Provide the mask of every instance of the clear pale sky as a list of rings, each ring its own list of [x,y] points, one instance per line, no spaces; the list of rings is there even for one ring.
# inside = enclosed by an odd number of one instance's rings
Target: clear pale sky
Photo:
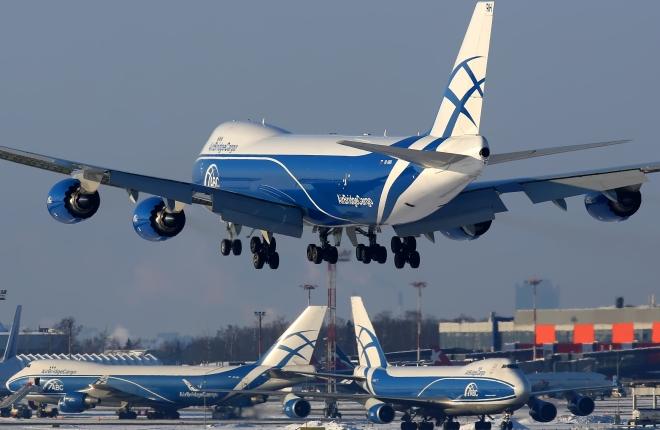
[[[192,163],[211,130],[223,120],[242,119],[266,120],[295,132],[414,134],[430,126],[474,5],[473,1],[375,2],[357,2],[155,2],[4,2],[0,21],[0,144],[110,167],[189,181]],[[24,304],[24,326],[47,325],[68,314],[89,326],[127,329],[131,335],[150,336],[159,332],[212,333],[222,324],[253,322],[253,310],[294,317],[306,302],[299,283],[325,284],[325,265],[315,266],[305,260],[305,245],[315,238],[308,234],[302,240],[280,239],[281,269],[254,271],[248,252],[239,257],[221,257],[217,249],[224,230],[218,219],[201,207],[189,209],[187,229],[178,237],[157,245],[140,239],[131,229],[132,206],[123,190],[103,188],[100,212],[91,220],[74,226],[60,224],[49,217],[44,205],[48,189],[63,177],[2,161],[0,165],[2,287],[9,289],[9,301],[0,304],[0,320],[8,323],[15,304]],[[540,2],[501,0],[496,3],[482,126],[494,152],[633,137],[631,145],[489,167],[484,179],[563,172],[660,160],[657,134],[660,64],[658,57],[660,2],[566,1]],[[580,198],[570,198],[568,214],[549,204],[532,205],[525,196],[504,196],[510,212],[500,215],[483,239],[459,243],[440,237],[435,245],[421,239],[422,268],[396,271],[390,261],[384,265],[349,262],[339,266],[339,315],[348,316],[348,294],[363,294],[369,311],[397,310],[401,291],[406,309],[415,306],[410,281],[427,280],[423,310],[443,318],[465,313],[483,317],[492,310],[508,315],[513,309],[513,285],[530,276],[546,277],[561,286],[563,306],[611,305],[618,294],[630,302],[646,302],[650,293],[659,292],[658,233],[660,174],[643,187],[643,204],[639,213],[623,224],[600,223],[588,216]],[[381,243],[388,245],[392,230],[387,227]],[[324,301],[326,291],[316,291],[314,302]]]

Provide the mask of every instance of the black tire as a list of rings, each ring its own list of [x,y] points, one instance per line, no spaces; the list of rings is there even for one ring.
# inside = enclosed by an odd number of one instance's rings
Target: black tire
[[[232,243],[232,249],[233,255],[237,256],[241,255],[242,249],[242,243],[240,239],[234,239]]]
[[[395,254],[401,251],[403,246],[401,240],[398,236],[393,236],[391,239],[391,244],[390,248],[393,254],[394,253]]]
[[[416,238],[413,236],[406,236],[403,241],[403,245],[407,251],[412,252],[412,251],[416,251]]]
[[[383,264],[386,263],[387,259],[387,251],[386,247],[382,246],[378,246],[377,251],[377,256],[378,256],[377,260],[379,264]]]
[[[358,244],[355,249],[356,251],[356,259],[359,261],[363,261],[364,251],[366,249],[365,245],[361,244]]]
[[[312,258],[314,263],[316,264],[320,264],[323,260],[323,249],[317,246],[315,246],[312,252]]]
[[[413,251],[409,253],[408,257],[408,261],[411,267],[415,269],[419,267],[420,263],[420,255],[418,251]]]
[[[399,252],[399,253],[394,254],[394,265],[397,269],[401,269],[405,266],[406,260],[405,256],[403,252]]]
[[[255,236],[251,238],[250,243],[250,250],[253,254],[257,253],[262,250],[261,249],[262,243],[260,238],[256,236]]]
[[[232,243],[231,241],[227,239],[223,239],[221,242],[220,247],[220,251],[223,256],[228,256],[231,251],[232,247]]]
[[[260,252],[255,252],[257,253],[253,253],[253,265],[255,269],[262,269],[264,265],[265,261],[265,256]]]
[[[434,425],[433,424],[432,422],[425,421],[418,423],[418,429],[421,430],[433,430]]]
[[[270,269],[275,270],[279,267],[280,259],[279,260],[279,255],[276,251],[269,256],[268,260],[268,264],[270,268]]]
[[[276,252],[277,248],[277,243],[275,237],[272,237],[269,244],[268,245],[269,252],[272,254]]]
[[[338,260],[338,251],[337,247],[333,246],[329,246],[325,251],[326,257],[326,261],[327,261],[331,264],[336,264]]]
[[[513,421],[509,421],[507,424],[507,428],[508,430],[512,430],[513,428]]]
[[[49,416],[52,418],[56,418],[59,414],[58,408],[52,408],[50,411]]]
[[[372,258],[372,253],[370,248],[368,247],[364,247],[363,255],[362,257],[362,261],[364,264],[368,264],[371,262]]]
[[[312,262],[313,260],[313,250],[315,247],[315,245],[313,244],[308,244],[306,251],[306,254],[308,261]]]

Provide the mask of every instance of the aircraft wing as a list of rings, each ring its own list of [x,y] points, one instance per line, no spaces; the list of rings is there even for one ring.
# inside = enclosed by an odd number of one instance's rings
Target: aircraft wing
[[[107,375],[101,377],[89,386],[84,392],[91,396],[102,400],[110,398],[115,401],[121,402],[123,401],[131,403],[142,402],[140,403],[151,402],[159,404],[166,403],[173,403],[172,401],[140,385],[124,379],[116,378]]]
[[[496,214],[508,211],[500,196],[502,194],[520,192],[525,194],[534,204],[550,201],[565,210],[566,206],[565,198],[596,192],[602,192],[618,188],[639,186],[648,180],[646,174],[660,172],[660,162],[572,173],[533,177],[525,177],[473,183],[450,202],[425,218],[415,222],[393,226],[399,236],[419,235],[493,220]]]
[[[301,208],[289,204],[279,203],[191,183],[131,173],[48,156],[0,146],[0,158],[13,162],[69,176],[78,172],[86,179],[106,185],[127,190],[131,196],[138,191],[173,201],[189,204],[198,204],[210,207],[212,211],[221,215],[223,220],[258,229],[266,230],[289,236],[301,237],[303,229],[303,214]]]
[[[609,390],[616,388],[616,385],[610,384],[605,385],[598,385],[575,387],[566,387],[551,389],[532,391],[529,396],[543,396],[561,394],[566,393],[583,392],[587,392]]]

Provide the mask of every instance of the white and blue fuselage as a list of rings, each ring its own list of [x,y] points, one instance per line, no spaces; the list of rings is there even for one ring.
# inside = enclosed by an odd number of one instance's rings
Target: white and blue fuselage
[[[425,169],[415,164],[388,156],[345,146],[338,143],[343,140],[360,141],[365,137],[331,135],[295,135],[273,126],[244,122],[228,122],[220,125],[214,130],[195,163],[192,177],[195,183],[303,208],[305,222],[315,226],[394,225],[416,221],[432,213],[455,197],[481,173],[486,161],[478,154],[485,145],[485,139],[474,135],[472,140],[452,138],[440,138],[427,135],[402,138],[368,136],[369,143],[421,150],[436,150],[441,146],[444,151],[468,156],[443,169]]]

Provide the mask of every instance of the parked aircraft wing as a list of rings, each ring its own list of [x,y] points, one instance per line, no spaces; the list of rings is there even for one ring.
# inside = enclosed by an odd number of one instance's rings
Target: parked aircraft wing
[[[101,377],[89,386],[85,393],[93,397],[101,399],[108,398],[119,401],[134,402],[138,400],[143,402],[146,400],[156,403],[173,403],[172,401],[150,390],[145,386],[119,378],[106,375]]]
[[[130,192],[142,192],[185,204],[199,204],[209,206],[216,213],[220,214],[225,221],[232,222],[257,229],[266,230],[289,236],[301,237],[303,229],[303,214],[301,208],[289,204],[279,203],[191,183],[131,173],[48,156],[0,146],[0,158],[17,163],[66,175],[72,175],[79,172],[90,181],[118,188],[122,188]]]
[[[660,161],[620,167],[535,177],[526,177],[484,182],[477,182],[470,185],[454,199],[430,215],[415,222],[393,226],[398,236],[418,235],[434,231],[449,229],[493,220],[496,214],[508,211],[499,195],[507,193],[522,192],[535,204],[549,201],[557,203],[561,207],[565,206],[565,198],[597,192],[601,192],[626,187],[638,187],[648,180],[646,174],[660,172]]]
[[[568,393],[577,392],[588,392],[595,391],[610,390],[616,388],[616,385],[612,384],[606,385],[595,385],[591,386],[571,387],[567,387],[551,389],[534,391],[530,392],[530,396],[544,396],[548,395]]]

